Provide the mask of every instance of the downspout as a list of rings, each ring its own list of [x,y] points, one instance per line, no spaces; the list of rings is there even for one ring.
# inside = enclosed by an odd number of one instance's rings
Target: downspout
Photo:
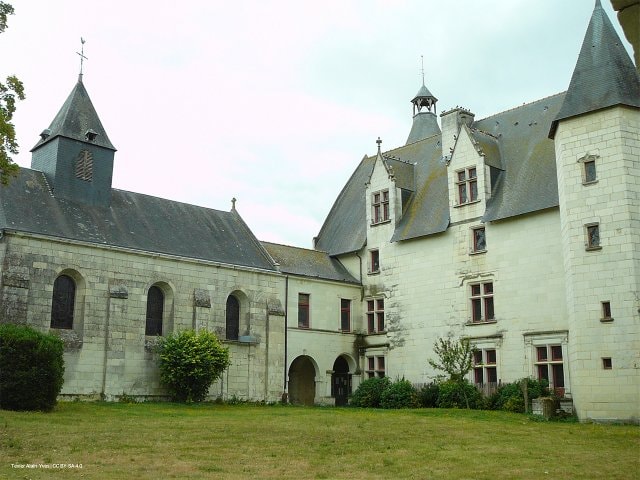
[[[359,260],[359,281],[361,288],[361,302],[364,298],[364,288],[362,278],[362,258],[358,252],[355,252]]]
[[[283,403],[288,403],[287,399],[288,395],[287,369],[288,345],[288,299],[289,277],[287,274],[285,277],[285,295],[284,318],[284,384],[283,382],[284,388],[282,399]]]

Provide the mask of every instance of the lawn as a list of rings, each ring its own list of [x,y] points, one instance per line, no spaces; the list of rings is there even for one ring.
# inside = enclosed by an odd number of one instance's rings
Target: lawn
[[[328,408],[200,404],[192,406],[169,404],[79,403],[60,403],[51,414],[0,411],[0,478],[183,479],[209,478],[224,479],[613,479],[640,479],[640,431],[639,427],[533,421],[526,416],[501,412],[425,409],[393,411]]]

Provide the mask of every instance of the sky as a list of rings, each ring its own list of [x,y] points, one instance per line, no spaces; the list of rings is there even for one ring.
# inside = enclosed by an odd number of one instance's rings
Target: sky
[[[594,5],[594,0],[325,0],[321,1],[194,0],[170,1],[10,0],[16,10],[0,40],[0,79],[15,73],[24,83],[27,99],[18,104],[14,120],[21,152],[13,160],[22,167],[30,167],[31,151],[43,129],[47,128],[76,83],[80,67],[81,37],[85,39],[83,81],[109,137],[116,148],[113,187],[227,211],[234,196],[238,212],[260,240],[310,248],[334,201],[363,156],[376,154],[376,138],[381,137],[383,151],[404,145],[412,124],[411,100],[422,84],[421,61],[423,57],[425,84],[437,99],[437,114],[456,106],[466,107],[481,118],[563,91],[567,88]],[[620,36],[625,39],[608,0],[601,1]]]

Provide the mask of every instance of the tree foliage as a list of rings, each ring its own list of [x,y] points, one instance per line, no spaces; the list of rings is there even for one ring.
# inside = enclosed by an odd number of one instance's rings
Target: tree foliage
[[[197,333],[193,330],[187,330],[182,332],[163,338],[159,346],[161,381],[167,388],[174,399],[183,402],[199,402],[204,400],[212,383],[219,378],[230,363],[228,348],[225,348],[214,334],[207,331],[201,331]]]
[[[17,100],[24,100],[25,97],[23,84],[15,75],[9,75],[4,82],[0,82],[0,183],[6,185],[11,177],[17,175],[19,168],[12,160],[10,156],[18,153],[18,145],[16,139],[15,128],[12,122],[13,115],[15,112],[15,105]],[[0,1],[0,33],[4,32],[7,27],[7,17],[15,12],[10,4]]]
[[[2,324],[0,328],[0,408],[14,410],[34,410],[49,411],[53,409],[55,405],[63,384],[64,367],[63,352],[63,341],[54,335],[41,333],[27,326],[10,324]]]
[[[435,360],[429,358],[428,363],[435,369],[444,372],[448,375],[448,379],[454,381],[462,381],[472,368],[473,356],[475,350],[468,339],[463,339],[442,338],[434,343],[434,353],[439,357]],[[443,380],[443,375],[438,376]]]

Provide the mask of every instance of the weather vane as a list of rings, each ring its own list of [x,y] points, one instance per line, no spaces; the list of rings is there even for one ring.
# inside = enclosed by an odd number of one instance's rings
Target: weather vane
[[[422,54],[421,57],[421,70],[422,80],[423,86],[425,81],[424,64],[424,58]]]
[[[80,57],[81,58],[80,65],[80,76],[84,75],[83,74],[83,62],[86,58],[88,61],[88,56],[87,58],[84,54],[84,47],[85,41],[81,36],[81,52],[76,52]]]

